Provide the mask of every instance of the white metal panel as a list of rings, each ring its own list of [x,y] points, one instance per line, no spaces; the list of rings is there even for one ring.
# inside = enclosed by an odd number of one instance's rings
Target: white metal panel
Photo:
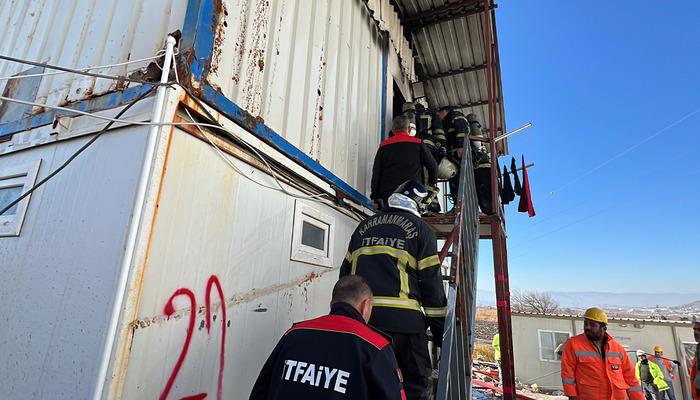
[[[223,399],[247,399],[260,367],[281,334],[294,322],[327,312],[331,287],[337,278],[339,270],[290,261],[295,200],[316,208],[335,218],[334,265],[339,266],[345,253],[349,237],[357,224],[354,220],[331,208],[312,201],[297,200],[283,193],[264,188],[243,178],[218,156],[208,144],[176,128],[171,143],[156,216],[149,243],[142,290],[138,298],[139,306],[128,363],[117,374],[126,373],[121,396],[126,399],[155,398],[163,394],[171,377],[175,375],[168,398],[207,393],[209,398],[216,396],[221,361],[222,319],[221,301],[215,288],[211,290],[212,326],[208,333],[206,327],[206,288],[213,275],[221,284],[226,306],[226,335],[223,368]],[[192,308],[187,296],[177,296],[174,302],[176,312],[168,319],[164,308],[172,294],[181,289],[191,290],[196,302],[196,319],[185,361],[177,368],[177,360],[183,352]],[[275,185],[269,176],[241,162],[231,158],[248,175],[268,185]]]
[[[178,29],[182,29],[187,2],[183,0],[121,0],[105,1],[83,0],[12,0],[3,2],[0,8],[0,54],[36,61],[52,63],[71,68],[77,68],[118,63],[155,55],[163,46],[167,34]],[[37,100],[51,105],[60,104],[89,97],[120,88],[115,81],[70,74],[44,76],[37,95]],[[148,61],[98,71],[109,75],[126,75],[147,65]],[[0,60],[0,76],[10,76],[29,68],[29,66]],[[0,93],[4,90],[7,81],[0,81]]]
[[[382,43],[380,34],[363,0],[342,1],[338,0],[225,0],[224,16],[219,25],[209,81],[222,90],[225,95],[255,116],[260,116],[266,124],[317,161],[362,192],[366,192],[368,163],[372,162],[365,154],[366,147],[373,154],[379,139],[381,105]]]
[[[104,343],[104,335],[114,294],[115,278],[123,250],[125,236],[142,159],[146,127],[130,127],[108,132],[64,170],[32,195],[20,237],[0,238],[0,302],[4,305],[0,310],[0,385],[3,399],[85,399],[90,397],[96,379],[95,375]],[[80,137],[73,140],[39,146],[0,156],[0,166],[42,160],[38,179],[44,178],[91,137]]]

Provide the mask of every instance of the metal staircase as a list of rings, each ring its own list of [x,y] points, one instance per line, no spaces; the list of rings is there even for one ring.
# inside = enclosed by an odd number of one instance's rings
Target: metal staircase
[[[476,195],[471,151],[465,151],[461,161],[459,190],[454,208],[455,214],[424,218],[433,228],[438,238],[445,241],[440,254],[441,261],[448,260],[450,273],[445,276],[448,286],[448,303],[437,387],[437,400],[456,399],[472,399],[472,358],[474,343],[476,312],[476,285],[479,239],[490,239],[492,244],[501,354],[501,387],[504,400],[516,399],[513,355],[510,298],[505,225],[503,210],[498,191],[498,161],[495,136],[497,131],[496,110],[497,104],[495,70],[498,66],[497,39],[491,35],[493,14],[489,8],[489,2],[484,2],[483,20],[485,43],[490,44],[487,49],[488,116],[489,138],[473,137],[465,138],[463,149],[471,149],[469,140],[488,141],[492,163],[491,174],[493,215],[480,215]]]

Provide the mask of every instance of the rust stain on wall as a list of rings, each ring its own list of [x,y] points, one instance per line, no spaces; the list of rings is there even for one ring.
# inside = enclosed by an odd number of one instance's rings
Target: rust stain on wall
[[[260,114],[261,105],[263,73],[265,65],[265,57],[267,45],[267,34],[269,22],[269,13],[270,5],[269,1],[258,1],[255,9],[251,27],[252,31],[258,33],[253,37],[248,54],[246,69],[246,78],[243,90],[244,101],[243,99],[244,108],[254,115]]]
[[[217,73],[220,62],[222,51],[222,47],[225,40],[225,30],[228,26],[227,18],[228,16],[228,12],[226,7],[221,0],[215,2],[215,12],[218,17],[212,17],[212,29],[215,33],[214,38],[214,46],[212,54],[212,58],[210,61],[209,73]]]
[[[317,161],[320,161],[320,133],[321,131],[320,126],[322,122],[323,116],[324,92],[325,94],[324,79],[326,62],[324,60],[324,48],[321,47],[320,52],[318,70],[318,77],[316,85],[316,97],[311,142],[310,144],[309,155]]]
[[[234,66],[231,80],[239,84],[241,67],[245,52],[245,46],[247,31],[248,0],[241,0],[239,7],[238,19],[239,18],[237,38],[235,43],[234,60]]]

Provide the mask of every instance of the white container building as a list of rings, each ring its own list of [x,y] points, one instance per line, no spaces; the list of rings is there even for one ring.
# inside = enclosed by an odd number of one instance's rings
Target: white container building
[[[120,64],[90,72],[153,81],[159,78],[165,39],[170,32],[179,38],[176,58],[178,77],[205,105],[192,100],[179,86],[166,90],[162,115],[163,123],[208,122],[207,112],[230,132],[190,125],[149,127],[158,98],[150,95],[137,103],[115,124],[63,170],[0,218],[0,385],[3,399],[172,399],[195,395],[232,399],[246,399],[261,366],[279,337],[292,323],[327,312],[329,297],[350,237],[360,218],[371,213],[368,196],[373,156],[398,103],[421,96],[432,106],[451,104],[485,115],[482,89],[463,91],[472,81],[484,87],[483,69],[467,67],[484,63],[477,2],[454,12],[455,18],[428,22],[408,36],[402,20],[449,6],[441,3],[422,9],[411,0],[400,0],[395,8],[389,0],[129,0],[11,0],[0,6],[0,55],[70,68]],[[47,176],[109,123],[80,112],[112,118],[153,85],[68,73],[4,59],[0,65],[0,157],[0,209]],[[471,59],[446,59],[438,48],[451,36],[467,42]],[[498,130],[505,131],[501,101]],[[434,39],[433,30],[448,32]],[[19,74],[31,77],[6,79]]]

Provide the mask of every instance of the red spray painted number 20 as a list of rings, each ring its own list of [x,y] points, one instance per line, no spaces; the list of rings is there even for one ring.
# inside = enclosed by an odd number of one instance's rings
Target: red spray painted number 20
[[[171,373],[164,389],[159,398],[161,400],[166,400],[185,360],[193,333],[196,319],[197,309],[195,295],[190,289],[184,288],[180,288],[174,292],[166,303],[164,309],[164,314],[169,317],[173,315],[176,311],[173,303],[175,298],[179,296],[188,296],[191,311],[185,341],[176,363]],[[217,400],[222,400],[223,375],[225,364],[225,348],[227,324],[226,309],[225,299],[221,285],[217,276],[211,275],[206,285],[205,298],[206,317],[205,321],[207,334],[210,334],[211,324],[212,320],[211,315],[211,291],[213,286],[216,286],[217,291],[221,304],[221,311],[222,315],[221,322],[222,330],[219,363],[219,371],[217,385]],[[207,393],[200,393],[181,398],[180,400],[200,400],[207,398]]]

